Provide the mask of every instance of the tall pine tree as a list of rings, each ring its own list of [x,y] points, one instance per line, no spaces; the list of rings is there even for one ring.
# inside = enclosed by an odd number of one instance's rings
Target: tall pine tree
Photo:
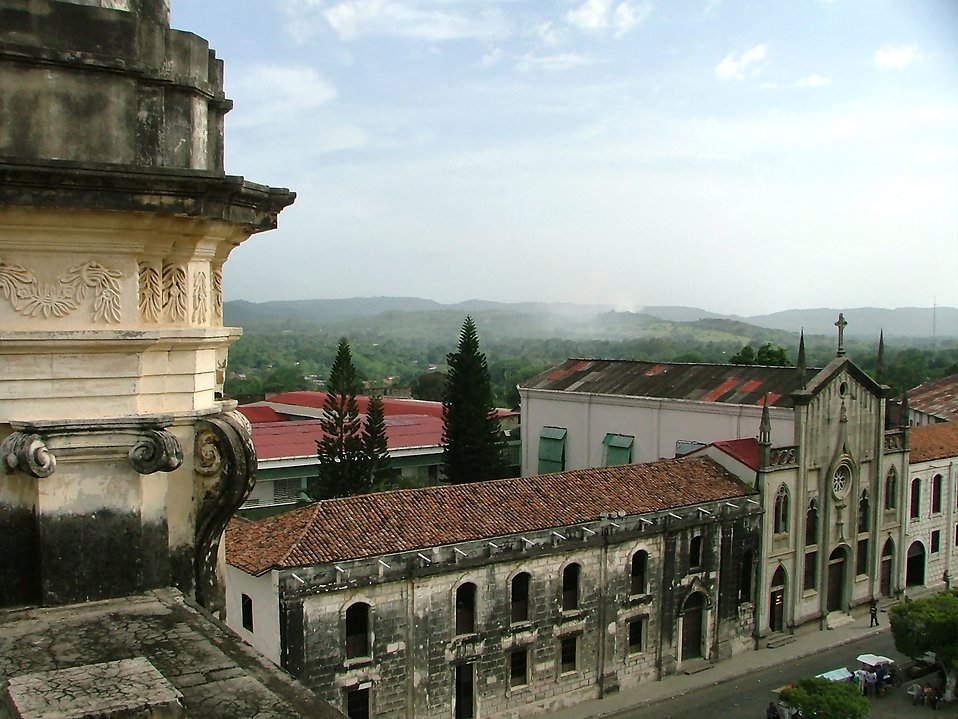
[[[377,395],[370,398],[368,405],[363,433],[364,449],[369,462],[370,482],[372,488],[376,490],[383,490],[392,488],[392,469],[388,450],[384,406],[381,396]]]
[[[371,488],[369,460],[365,447],[362,424],[356,400],[360,390],[360,383],[354,366],[348,341],[345,337],[340,339],[337,352],[327,383],[327,394],[321,426],[324,434],[322,439],[317,441],[317,453],[319,461],[320,491],[322,497],[340,497],[367,492]]]
[[[457,484],[499,478],[505,475],[500,427],[493,406],[490,378],[485,355],[480,352],[476,327],[472,318],[467,316],[462,327],[457,351],[447,355],[448,373],[443,403],[443,459],[446,479]]]

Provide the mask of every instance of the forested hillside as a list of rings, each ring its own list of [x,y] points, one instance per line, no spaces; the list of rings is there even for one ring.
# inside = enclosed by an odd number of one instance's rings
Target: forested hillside
[[[688,362],[728,362],[746,343],[756,349],[765,342],[783,347],[790,362],[795,363],[799,334],[759,327],[737,320],[718,318],[670,322],[648,314],[604,311],[573,305],[506,305],[476,302],[450,307],[423,300],[404,301],[399,310],[390,298],[372,298],[346,310],[336,307],[337,301],[317,301],[313,315],[301,306],[286,314],[270,302],[271,310],[247,303],[226,303],[226,323],[244,327],[244,335],[231,350],[226,392],[231,396],[298,389],[317,389],[328,375],[339,337],[348,337],[358,373],[372,385],[416,386],[419,398],[438,399],[442,386],[435,376],[444,372],[446,355],[455,349],[459,330],[466,313],[475,317],[482,351],[486,354],[497,405],[512,406],[519,400],[515,385],[568,357],[628,359]],[[897,391],[958,371],[958,340],[899,340],[886,338],[886,380]],[[808,366],[823,366],[835,356],[835,335],[806,335]],[[847,352],[865,371],[875,372],[878,338],[847,340]]]

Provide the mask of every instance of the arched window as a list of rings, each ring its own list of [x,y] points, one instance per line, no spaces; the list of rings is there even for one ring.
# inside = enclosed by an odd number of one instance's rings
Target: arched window
[[[774,531],[777,535],[788,531],[789,511],[789,494],[786,485],[782,484],[777,492],[775,500],[774,525]]]
[[[562,610],[574,610],[578,608],[579,604],[579,589],[580,567],[577,563],[567,565],[563,571],[562,586]]]
[[[863,490],[860,497],[858,508],[858,533],[864,533],[868,531],[869,517],[869,505],[867,493],[867,490]]]
[[[459,635],[476,633],[476,585],[471,583],[464,583],[457,588],[456,595],[456,634]]]
[[[818,524],[818,510],[817,501],[813,498],[809,503],[806,514],[805,535],[805,542],[806,546],[817,544]]]
[[[647,552],[643,550],[638,550],[632,557],[631,564],[630,589],[631,595],[645,594],[647,587],[647,574],[648,556]]]
[[[932,505],[931,509],[932,513],[941,513],[942,509],[942,500],[943,480],[942,475],[936,474],[932,480]]]
[[[892,510],[896,508],[897,504],[897,471],[895,467],[891,467],[886,475],[885,484],[885,489],[884,506],[885,510]]]
[[[526,572],[521,572],[512,579],[511,586],[511,619],[512,623],[528,621],[529,617],[529,592],[531,575]]]
[[[700,534],[691,538],[690,542],[689,557],[689,564],[690,568],[696,568],[701,566],[702,562],[702,538]]]
[[[910,518],[914,519],[920,517],[920,494],[921,490],[919,477],[912,480],[911,489]]]
[[[356,602],[348,607],[345,614],[346,654],[346,659],[365,657],[370,656],[370,606],[362,602]]]

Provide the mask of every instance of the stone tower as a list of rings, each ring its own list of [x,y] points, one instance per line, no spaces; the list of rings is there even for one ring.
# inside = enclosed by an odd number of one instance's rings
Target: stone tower
[[[223,119],[232,106],[223,93],[223,66],[202,38],[170,28],[168,0],[0,0],[0,557],[0,606],[67,603],[121,596],[173,584],[214,611],[222,606],[216,576],[219,540],[227,520],[252,487],[256,462],[246,424],[221,395],[227,352],[240,330],[223,327],[222,272],[230,251],[254,233],[275,228],[278,213],[292,202],[295,194],[224,174]]]

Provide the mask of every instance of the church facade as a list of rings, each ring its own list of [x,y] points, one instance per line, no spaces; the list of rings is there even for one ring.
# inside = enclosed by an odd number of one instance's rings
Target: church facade
[[[537,715],[752,649],[761,521],[760,501],[755,492],[710,458],[702,456],[509,480],[391,492],[325,501],[258,522],[235,519],[227,532],[227,619],[236,632],[351,717],[520,717]]]
[[[827,627],[846,621],[855,606],[898,594],[905,584],[905,478],[909,474],[906,428],[886,429],[886,401],[889,389],[869,377],[846,356],[843,347],[844,318],[840,318],[837,357],[823,369],[805,369],[803,348],[799,353],[799,367],[659,364],[643,362],[571,360],[522,384],[524,426],[523,467],[530,472],[553,461],[578,466],[647,461],[650,456],[696,452],[710,456],[752,486],[761,498],[764,513],[755,625],[758,644],[801,627]]]

